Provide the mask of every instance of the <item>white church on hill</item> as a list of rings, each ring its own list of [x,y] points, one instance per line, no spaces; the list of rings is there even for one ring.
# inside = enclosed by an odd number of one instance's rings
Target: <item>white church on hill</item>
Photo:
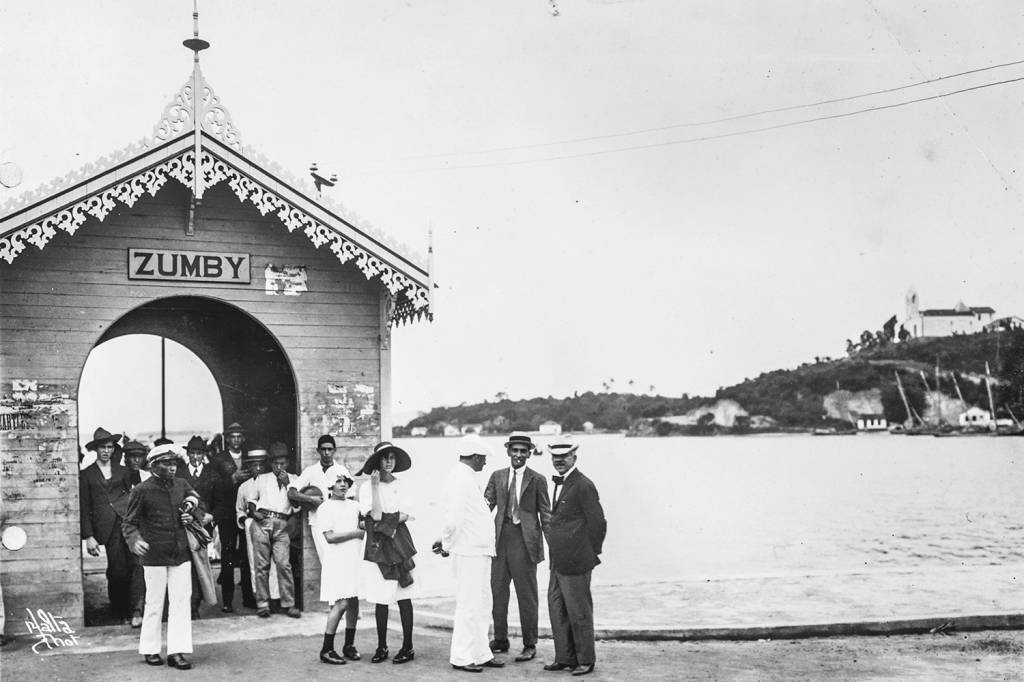
[[[995,313],[994,309],[988,306],[970,307],[959,301],[952,309],[931,309],[921,310],[917,292],[912,288],[906,293],[906,317],[902,325],[910,334],[912,338],[950,336],[960,334],[971,334],[981,332],[985,326],[993,321]]]

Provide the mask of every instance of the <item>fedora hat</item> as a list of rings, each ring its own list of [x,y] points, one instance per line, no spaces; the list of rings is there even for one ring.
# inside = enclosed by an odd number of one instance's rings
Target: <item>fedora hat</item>
[[[185,462],[185,454],[180,445],[169,443],[154,447],[147,455],[147,465],[151,465],[156,462],[168,459],[176,459],[181,462]]]
[[[123,451],[126,456],[140,455],[145,456],[149,452],[149,448],[137,440],[131,440],[124,446]]]
[[[547,445],[547,449],[553,457],[567,456],[576,452],[580,445],[569,435],[557,439],[553,442]]]
[[[186,450],[199,450],[205,452],[207,451],[207,443],[203,438],[197,435],[193,435],[188,442],[186,446]]]
[[[373,452],[367,459],[360,470],[356,475],[367,475],[379,469],[381,457],[386,454],[394,454],[396,461],[393,472],[401,472],[411,468],[411,459],[407,452],[389,442],[382,442],[374,446]]]
[[[504,447],[508,448],[513,445],[527,445],[532,451],[534,447],[532,439],[526,432],[518,431],[513,431],[509,436],[507,441],[504,443]]]
[[[277,441],[270,445],[269,452],[269,459],[273,460],[281,458],[290,458],[290,452],[288,447],[283,442]]]
[[[225,436],[236,433],[239,434],[244,435],[245,431],[243,427],[237,422],[233,422],[225,428],[223,432]]]
[[[101,427],[95,430],[93,440],[86,444],[86,449],[90,451],[94,451],[99,447],[107,443],[113,444],[116,446],[118,441],[122,438],[122,434],[112,434]]]

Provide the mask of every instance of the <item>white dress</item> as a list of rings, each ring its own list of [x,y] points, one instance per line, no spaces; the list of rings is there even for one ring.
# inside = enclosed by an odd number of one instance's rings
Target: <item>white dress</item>
[[[331,604],[338,600],[358,596],[361,566],[363,553],[363,542],[357,539],[337,543],[325,543],[325,550],[321,558],[321,579],[320,599]],[[359,506],[355,501],[328,499],[318,508],[316,519],[311,531],[322,536],[325,531],[348,532],[358,529]]]
[[[378,604],[393,604],[402,599],[413,599],[420,596],[420,588],[415,569],[412,571],[413,583],[407,587],[401,587],[397,580],[385,580],[378,565],[362,559],[360,574],[360,598]],[[414,515],[407,491],[403,486],[401,480],[396,477],[391,483],[380,483],[379,490],[383,513],[402,512],[410,516],[410,522]],[[368,480],[361,484],[358,497],[360,511],[367,516],[372,508],[372,483]]]

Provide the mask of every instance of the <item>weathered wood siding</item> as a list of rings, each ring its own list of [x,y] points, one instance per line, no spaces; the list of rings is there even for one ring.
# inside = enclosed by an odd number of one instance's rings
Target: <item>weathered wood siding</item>
[[[194,237],[185,235],[189,192],[172,180],[154,198],[147,196],[130,209],[121,206],[102,222],[91,218],[73,237],[61,232],[41,251],[30,246],[12,264],[0,263],[0,397],[6,413],[0,425],[1,490],[3,522],[23,526],[29,535],[28,545],[18,552],[0,551],[0,575],[10,631],[26,608],[45,609],[66,617],[74,627],[82,624],[81,552],[79,538],[77,387],[88,354],[104,331],[122,315],[150,301],[171,296],[203,296],[227,301],[259,320],[276,339],[291,362],[298,397],[297,436],[302,467],[316,461],[316,438],[325,431],[335,434],[340,452],[351,463],[358,463],[379,436],[381,384],[380,285],[367,280],[353,264],[341,264],[329,250],[316,250],[302,233],[289,233],[275,216],[262,217],[253,206],[240,204],[225,184],[209,190],[198,212]],[[250,253],[252,277],[250,285],[217,285],[127,280],[127,249],[146,248]],[[266,264],[307,266],[309,290],[297,296],[269,295],[264,291]],[[304,592],[307,608],[317,606],[320,568],[307,529],[304,556]],[[351,433],[342,434],[346,414]]]

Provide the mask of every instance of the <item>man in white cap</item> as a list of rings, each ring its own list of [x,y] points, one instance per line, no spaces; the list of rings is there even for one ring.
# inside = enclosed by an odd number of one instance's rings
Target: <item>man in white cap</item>
[[[477,434],[463,436],[458,445],[459,462],[447,477],[443,490],[444,508],[444,524],[440,541],[440,550],[453,554],[456,586],[454,622],[451,641],[450,662],[453,668],[469,672],[481,672],[484,666],[499,668],[505,664],[493,658],[488,642],[488,631],[491,602],[490,573],[491,560],[495,553],[494,528],[489,508],[475,474],[485,467],[489,448]]]
[[[606,531],[606,522],[597,490],[592,481],[576,468],[578,444],[568,435],[547,446],[557,475],[553,476],[552,509],[547,535],[550,553],[550,578],[548,592],[548,604],[555,649],[555,661],[543,667],[547,671],[571,670],[574,676],[589,675],[595,668],[593,605],[590,586],[592,569],[598,564]]]
[[[142,557],[146,586],[145,607],[140,635],[139,653],[144,655],[146,664],[161,665],[161,618],[166,594],[168,602],[168,622],[167,635],[168,665],[184,670],[193,667],[186,655],[192,653],[192,635],[189,611],[191,592],[191,553],[184,526],[192,521],[201,522],[203,511],[197,494],[185,480],[175,476],[178,466],[184,466],[185,453],[179,445],[165,444],[152,449],[146,457],[152,476],[132,489],[122,527],[131,552]]]

